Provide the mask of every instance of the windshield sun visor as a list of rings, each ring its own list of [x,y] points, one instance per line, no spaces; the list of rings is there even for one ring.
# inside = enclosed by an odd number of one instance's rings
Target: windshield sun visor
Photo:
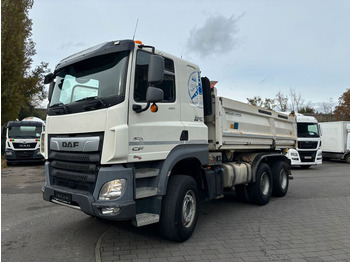
[[[116,52],[126,51],[131,50],[133,49],[135,45],[134,41],[130,40],[124,40],[122,41],[116,41],[106,42],[87,49],[70,56],[60,61],[56,67],[55,72],[55,73],[62,68],[80,61],[99,56]]]

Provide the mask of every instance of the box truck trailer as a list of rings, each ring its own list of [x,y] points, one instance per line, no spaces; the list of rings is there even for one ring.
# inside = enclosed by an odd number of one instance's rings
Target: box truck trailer
[[[323,154],[323,158],[328,159],[340,159],[345,161],[350,164],[350,121],[337,121],[333,122],[322,122],[320,123],[322,130],[322,140]]]
[[[42,136],[42,153],[47,160],[45,166],[46,182],[42,189],[44,200],[80,210],[92,216],[113,220],[131,220],[136,227],[159,222],[160,234],[173,241],[183,241],[189,238],[195,229],[198,216],[199,201],[222,198],[225,191],[236,189],[238,195],[247,196],[252,203],[266,205],[272,195],[280,197],[286,196],[291,176],[290,160],[285,156],[285,149],[296,147],[296,122],[294,117],[267,110],[218,96],[215,88],[210,88],[210,79],[201,77],[199,66],[141,43],[130,40],[124,40],[104,43],[64,59],[57,65],[54,72],[46,76],[45,83],[50,83],[48,112],[46,129]]]

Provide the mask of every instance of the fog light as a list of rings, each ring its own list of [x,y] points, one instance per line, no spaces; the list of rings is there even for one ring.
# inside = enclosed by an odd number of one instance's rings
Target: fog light
[[[99,200],[113,200],[118,198],[125,192],[126,184],[126,179],[115,179],[117,180],[110,181],[104,184],[101,189],[99,195]]]
[[[102,208],[101,211],[103,215],[106,215],[118,213],[120,210],[120,208]]]
[[[10,156],[14,155],[12,154],[14,153],[10,151],[6,151],[5,154],[5,155]]]
[[[35,151],[35,156],[42,156],[42,155],[39,149]]]

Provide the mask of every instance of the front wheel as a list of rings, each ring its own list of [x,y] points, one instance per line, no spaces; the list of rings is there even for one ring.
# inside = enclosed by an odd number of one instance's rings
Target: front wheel
[[[196,181],[191,176],[178,175],[174,175],[169,178],[167,190],[166,194],[163,199],[162,208],[159,226],[160,234],[167,239],[179,242],[187,240],[193,234],[198,218],[198,190]]]
[[[270,200],[272,192],[272,176],[270,168],[266,163],[261,163],[258,168],[257,172],[256,173],[256,181],[253,183],[248,185],[247,187],[247,191],[249,198],[250,201],[255,204],[260,205],[266,205]]]

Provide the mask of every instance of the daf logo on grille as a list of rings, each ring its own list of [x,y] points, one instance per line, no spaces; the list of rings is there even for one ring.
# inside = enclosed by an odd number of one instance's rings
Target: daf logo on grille
[[[70,148],[78,147],[79,146],[79,142],[62,142],[62,147],[66,147],[67,149],[67,147]]]

